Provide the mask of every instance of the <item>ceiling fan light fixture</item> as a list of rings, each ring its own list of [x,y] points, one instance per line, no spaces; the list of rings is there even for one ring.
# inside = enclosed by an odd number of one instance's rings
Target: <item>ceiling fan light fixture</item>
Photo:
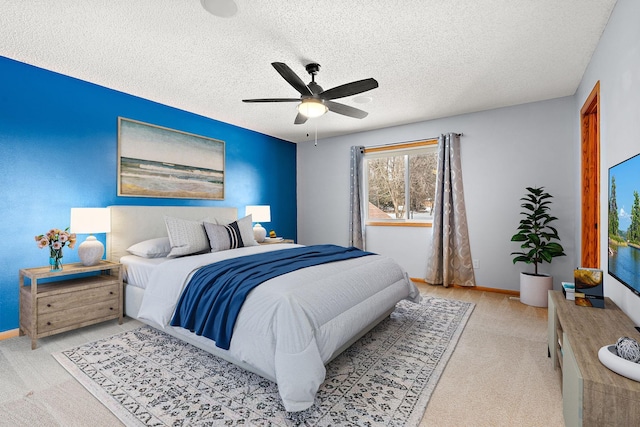
[[[297,107],[299,113],[308,118],[316,118],[321,116],[325,114],[328,110],[327,106],[319,100],[313,99],[304,99]]]
[[[215,16],[226,18],[234,16],[237,13],[238,9],[237,5],[234,0],[201,0],[201,4],[204,9],[208,12]]]

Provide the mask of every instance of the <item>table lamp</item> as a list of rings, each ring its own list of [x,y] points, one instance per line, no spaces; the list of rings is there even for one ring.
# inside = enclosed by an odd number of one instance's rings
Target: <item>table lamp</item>
[[[252,221],[256,222],[253,228],[254,235],[254,239],[259,243],[264,242],[266,235],[266,229],[259,222],[271,222],[270,211],[270,205],[253,205],[251,206],[246,206],[246,215],[252,215]]]
[[[78,248],[78,254],[83,265],[88,266],[96,265],[101,260],[104,253],[104,245],[91,234],[110,232],[110,212],[108,208],[71,208],[70,231],[76,234],[89,234],[85,241],[80,244]]]

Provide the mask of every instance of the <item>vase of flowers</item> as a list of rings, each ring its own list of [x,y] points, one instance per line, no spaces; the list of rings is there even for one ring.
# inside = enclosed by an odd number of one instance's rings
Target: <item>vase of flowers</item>
[[[50,253],[50,257],[49,261],[50,267],[50,271],[62,271],[62,260],[63,254],[62,250],[65,245],[67,245],[71,248],[75,247],[76,239],[76,235],[69,232],[68,226],[65,230],[55,229],[51,229],[48,233],[36,236],[35,239],[39,248],[49,247]]]

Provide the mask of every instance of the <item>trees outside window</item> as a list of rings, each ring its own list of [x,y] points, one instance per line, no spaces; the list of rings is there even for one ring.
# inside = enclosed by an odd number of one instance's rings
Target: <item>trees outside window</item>
[[[435,193],[437,158],[437,141],[430,140],[416,143],[404,144],[365,151],[366,184],[369,204],[368,215],[368,220],[373,221],[385,220],[389,221],[400,220],[431,221],[433,214],[433,205]]]

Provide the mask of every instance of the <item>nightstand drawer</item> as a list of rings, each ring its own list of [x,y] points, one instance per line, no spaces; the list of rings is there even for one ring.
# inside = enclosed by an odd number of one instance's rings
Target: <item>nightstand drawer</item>
[[[44,296],[38,299],[38,314],[41,315],[52,312],[74,308],[80,311],[82,306],[95,303],[114,299],[118,299],[119,293],[119,284],[117,281],[103,286],[71,292],[58,293],[54,295]]]
[[[65,310],[61,310],[38,316],[37,325],[39,335],[46,336],[48,332],[56,331],[56,333],[65,328],[74,329],[74,328],[84,326],[111,318],[118,318],[120,311],[119,306],[119,298],[116,297],[109,300],[96,303],[77,308],[72,308]]]

